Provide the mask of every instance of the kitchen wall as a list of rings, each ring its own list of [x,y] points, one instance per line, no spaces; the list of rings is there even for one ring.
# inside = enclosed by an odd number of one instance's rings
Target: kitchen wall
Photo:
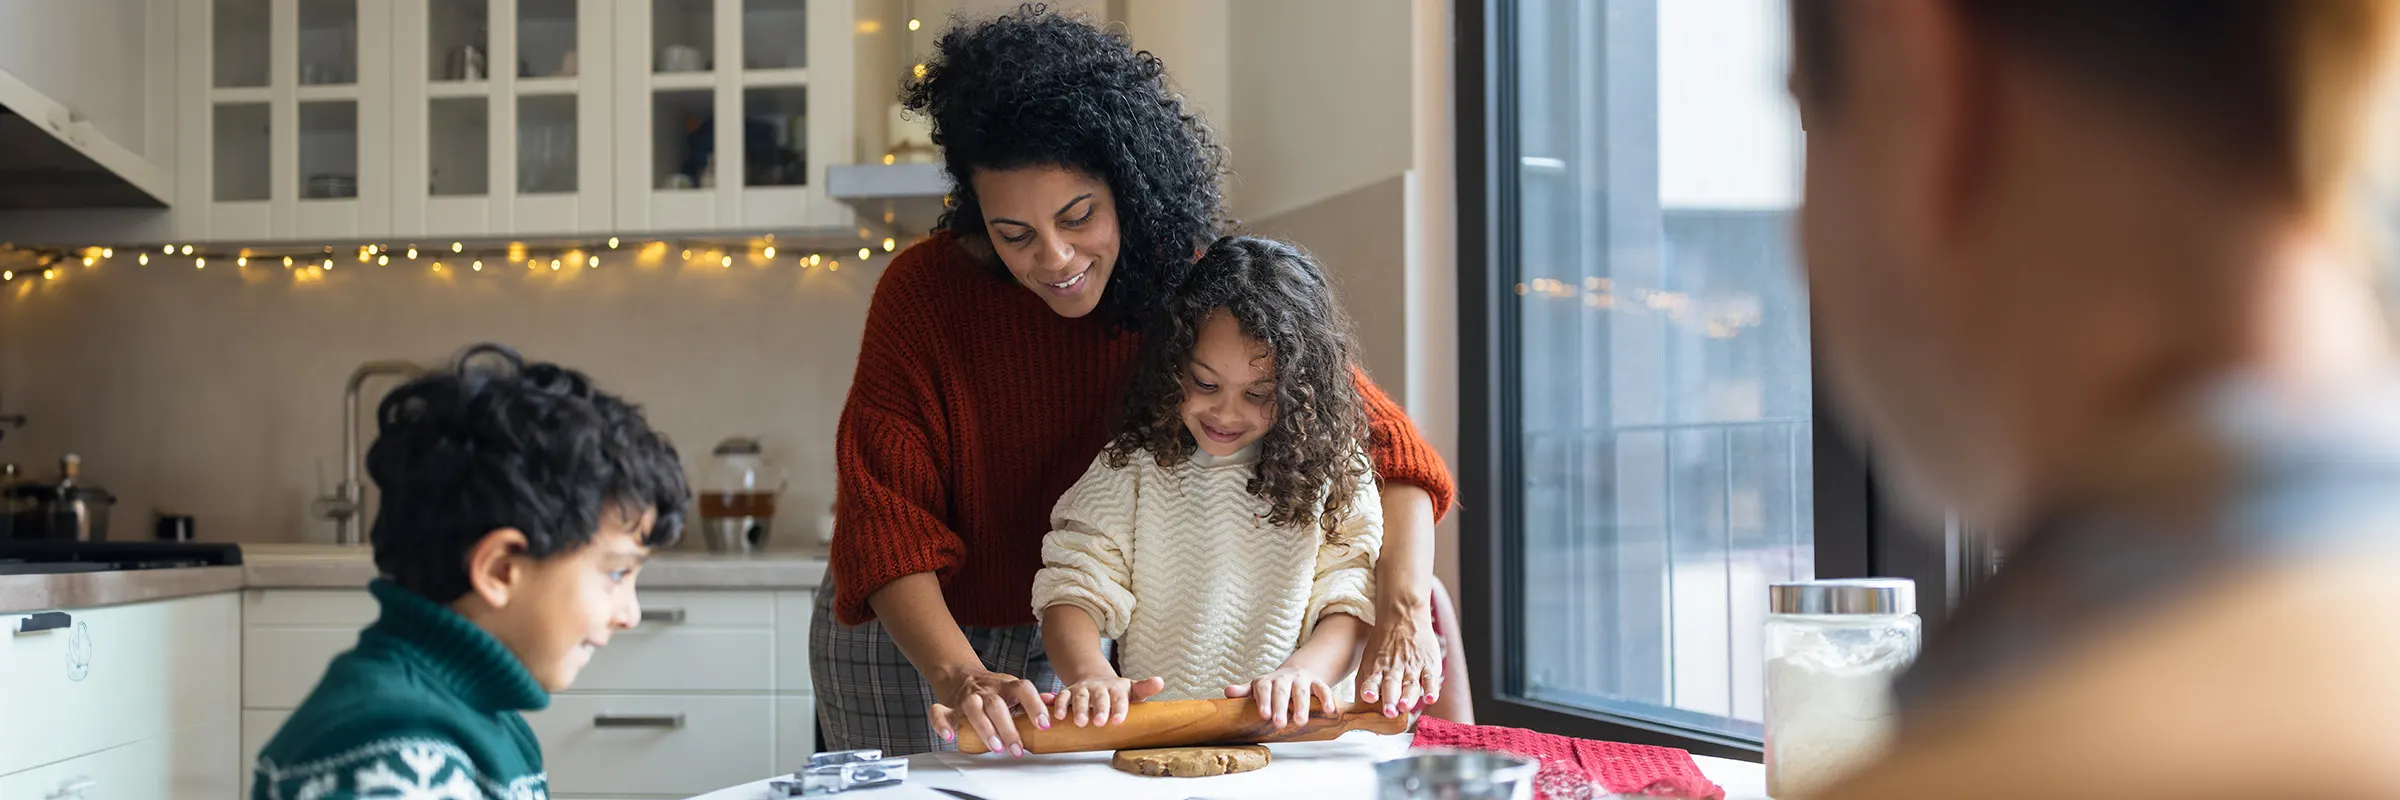
[[[27,413],[29,425],[0,437],[0,458],[51,476],[63,451],[82,455],[88,479],[124,498],[111,520],[119,535],[147,536],[153,509],[195,514],[204,541],[330,541],[331,527],[307,513],[312,498],[339,480],[342,383],[359,362],[390,357],[437,363],[464,345],[489,339],[586,371],[605,388],[647,406],[651,422],[674,439],[695,476],[715,441],[730,435],[763,435],[769,455],[791,468],[791,486],[776,521],[777,545],[797,545],[813,536],[815,512],[831,502],[833,429],[852,374],[869,293],[883,260],[802,271],[786,259],[773,268],[642,266],[628,249],[595,270],[538,271],[494,266],[481,273],[364,265],[348,260],[316,281],[276,266],[235,271],[230,264],[137,267],[123,257],[95,270],[69,266],[56,281],[19,280],[0,286],[0,411]],[[371,382],[365,438],[371,438],[372,400],[394,384]]]

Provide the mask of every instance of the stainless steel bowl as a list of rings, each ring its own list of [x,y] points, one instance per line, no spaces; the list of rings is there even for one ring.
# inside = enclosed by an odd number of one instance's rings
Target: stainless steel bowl
[[[1416,753],[1380,762],[1376,765],[1379,800],[1530,800],[1533,796],[1533,782],[1540,765],[1531,759],[1500,753],[1457,750],[1435,750]]]

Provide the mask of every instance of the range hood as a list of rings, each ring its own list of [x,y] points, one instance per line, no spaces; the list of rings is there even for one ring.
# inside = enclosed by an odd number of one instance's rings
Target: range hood
[[[106,137],[90,122],[5,71],[0,71],[0,211],[15,210],[100,208],[164,208],[169,205],[167,188],[157,169],[146,160]]]
[[[920,162],[893,164],[839,164],[827,166],[827,194],[849,205],[856,211],[862,224],[873,225],[880,224],[902,238],[929,231],[943,210],[950,186],[942,164]]]

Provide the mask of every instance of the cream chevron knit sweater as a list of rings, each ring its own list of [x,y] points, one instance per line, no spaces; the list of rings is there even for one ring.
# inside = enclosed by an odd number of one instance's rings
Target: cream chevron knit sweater
[[[1136,680],[1157,676],[1166,682],[1160,700],[1222,698],[1225,686],[1245,683],[1279,667],[1328,613],[1349,613],[1372,625],[1372,575],[1382,536],[1380,498],[1371,480],[1363,481],[1349,517],[1338,526],[1344,543],[1332,545],[1315,525],[1271,529],[1263,520],[1268,504],[1246,490],[1259,454],[1256,444],[1223,460],[1201,453],[1174,468],[1162,468],[1148,454],[1137,454],[1124,469],[1110,469],[1104,452],[1055,506],[1032,591],[1033,613],[1061,604],[1083,609],[1095,621],[1102,636],[1118,640],[1119,675]]]

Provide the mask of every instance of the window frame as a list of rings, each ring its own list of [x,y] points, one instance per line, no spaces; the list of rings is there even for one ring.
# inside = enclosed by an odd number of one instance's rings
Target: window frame
[[[1525,598],[1516,576],[1524,534],[1522,485],[1521,354],[1514,334],[1520,321],[1513,287],[1521,274],[1517,237],[1503,234],[1519,224],[1517,162],[1516,16],[1519,0],[1453,0],[1458,208],[1459,442],[1461,624],[1478,721],[1580,737],[1684,748],[1700,754],[1758,762],[1763,758],[1760,741],[1525,698],[1522,666],[1509,659],[1525,629],[1517,611]],[[1937,629],[1967,584],[1962,571],[1983,568],[1984,560],[1964,557],[1974,543],[1955,520],[1933,531],[1895,512],[1879,496],[1872,465],[1857,438],[1846,433],[1825,393],[1829,380],[1812,380],[1815,575],[1824,578],[1878,576],[1913,578],[1927,630]]]

